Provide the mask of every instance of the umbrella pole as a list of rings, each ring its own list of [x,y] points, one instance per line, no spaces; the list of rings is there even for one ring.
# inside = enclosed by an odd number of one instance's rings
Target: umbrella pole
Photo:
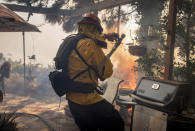
[[[25,68],[26,64],[25,57],[25,32],[24,31],[22,32],[23,38],[23,52],[24,66],[24,88],[25,86],[25,76],[26,72]]]

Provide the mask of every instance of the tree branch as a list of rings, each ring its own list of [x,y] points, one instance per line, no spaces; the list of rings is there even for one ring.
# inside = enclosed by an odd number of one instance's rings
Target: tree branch
[[[47,8],[37,7],[30,7],[30,8],[26,6],[13,4],[3,4],[5,5],[9,8],[14,11],[23,12],[39,13],[42,14],[55,14],[69,16],[79,16],[92,11],[99,11],[105,9],[112,8],[116,6],[127,4],[132,2],[134,0],[104,0],[104,1],[94,4],[90,4],[89,6],[85,5],[87,6],[74,10],[75,11],[64,9]]]

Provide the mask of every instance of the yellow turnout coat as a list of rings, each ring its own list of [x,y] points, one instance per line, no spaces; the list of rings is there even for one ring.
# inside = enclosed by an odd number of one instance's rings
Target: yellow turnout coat
[[[89,65],[97,66],[100,63],[104,60],[105,56],[100,46],[97,45],[97,40],[104,41],[105,39],[103,35],[98,34],[98,32],[90,27],[90,25],[80,25],[79,29],[80,27],[79,33],[81,33],[88,36],[90,38],[84,38],[78,41],[77,45],[77,49],[81,55]],[[69,93],[66,95],[67,99],[68,99],[75,103],[84,105],[93,104],[98,102],[102,100],[103,99],[94,89],[94,92],[88,93]],[[70,78],[72,78],[77,74],[87,68],[87,66],[79,57],[74,50],[73,50],[69,57],[69,65],[68,63],[69,74]],[[85,83],[94,83],[98,86],[98,79],[94,71],[90,69],[91,78],[88,71],[82,74],[73,81],[75,81]],[[113,66],[110,60],[111,59],[108,59],[104,67],[104,69],[98,69],[99,74],[102,74],[101,78],[105,79],[111,76],[113,72]]]

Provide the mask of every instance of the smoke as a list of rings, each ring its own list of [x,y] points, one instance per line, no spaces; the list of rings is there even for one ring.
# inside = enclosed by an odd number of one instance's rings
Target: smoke
[[[25,79],[25,82],[24,79],[23,74],[20,74],[16,72],[11,73],[9,78],[7,79],[5,79],[5,89],[6,93],[10,93],[21,96],[41,97],[46,97],[51,96],[49,97],[55,96],[56,98],[56,96],[52,88],[48,79],[48,74],[50,73],[43,69],[39,69],[39,71],[35,73],[36,76],[31,80]]]

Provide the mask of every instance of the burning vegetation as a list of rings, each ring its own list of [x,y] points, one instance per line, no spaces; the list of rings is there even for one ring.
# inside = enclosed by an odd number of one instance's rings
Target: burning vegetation
[[[127,45],[125,44],[125,40],[127,41],[127,40],[131,39],[130,36],[126,36],[128,37],[126,38],[120,46],[115,53],[111,58],[112,61],[114,66],[114,72],[113,76],[125,81],[120,84],[120,88],[126,88],[128,90],[133,90],[135,89],[138,77],[138,73],[136,69],[138,65],[136,62],[137,57],[132,55],[128,52]],[[118,24],[116,21],[112,28],[108,29],[106,32],[110,33],[111,32],[116,32],[117,30]],[[109,42],[108,43],[108,47],[107,51],[108,51],[112,48],[113,44]],[[125,32],[127,33],[129,32],[122,27],[121,30],[122,28],[121,32]]]

